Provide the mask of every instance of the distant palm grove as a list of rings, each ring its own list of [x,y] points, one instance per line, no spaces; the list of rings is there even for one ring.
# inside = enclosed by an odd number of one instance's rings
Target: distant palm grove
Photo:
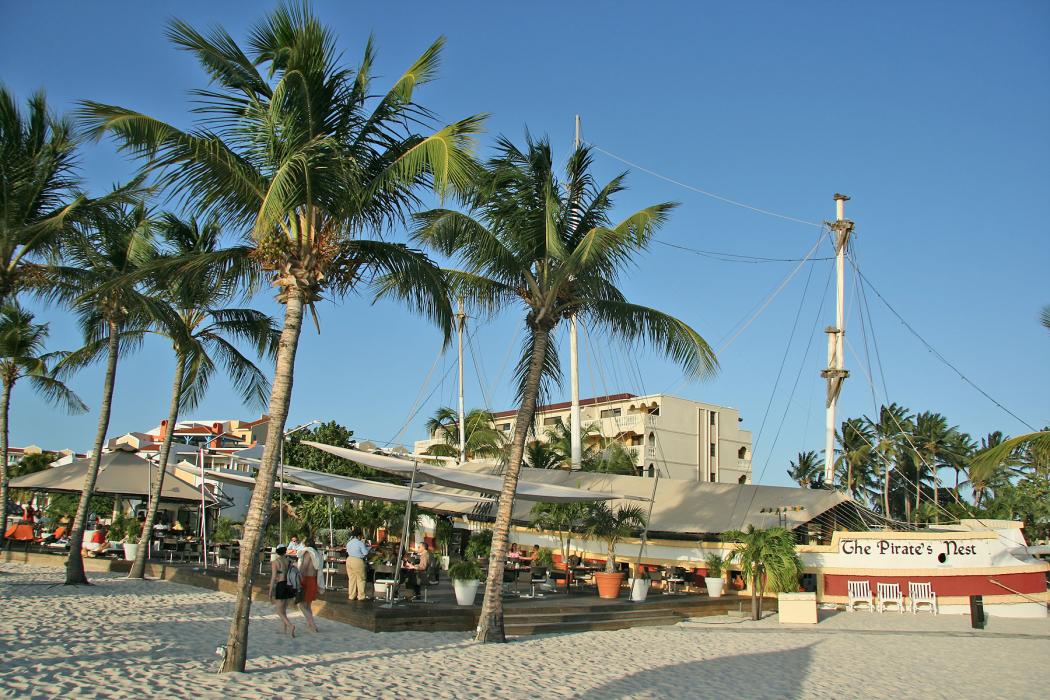
[[[603,183],[593,179],[588,146],[555,157],[548,140],[527,135],[519,142],[500,136],[487,159],[474,152],[485,114],[440,123],[418,95],[437,75],[444,39],[433,41],[398,77],[377,79],[373,41],[360,48],[355,65],[346,64],[333,34],[305,4],[280,4],[239,40],[220,28],[199,29],[174,19],[166,32],[172,45],[196,58],[201,73],[182,127],[125,106],[82,100],[72,116],[50,110],[43,92],[19,98],[0,84],[0,380],[0,505],[8,504],[8,420],[12,388],[20,381],[63,410],[79,413],[89,409],[64,383],[72,373],[95,361],[105,364],[103,386],[90,403],[98,418],[88,473],[70,530],[66,583],[87,583],[80,551],[122,362],[152,333],[171,349],[170,424],[200,403],[217,372],[228,376],[247,404],[267,408],[272,436],[284,434],[292,394],[296,354],[303,329],[323,326],[323,301],[348,297],[395,300],[451,337],[458,299],[477,316],[516,313],[521,331],[516,376],[518,411],[508,440],[483,409],[467,415],[467,457],[501,457],[504,465],[478,640],[504,642],[500,589],[517,478],[522,465],[558,469],[569,455],[566,426],[554,426],[545,443],[527,440],[538,401],[561,378],[554,331],[574,317],[630,345],[643,344],[677,364],[690,380],[716,373],[718,360],[702,334],[682,320],[627,300],[618,284],[625,269],[639,263],[657,231],[669,220],[675,204],[661,201],[614,217],[616,197],[626,189],[626,173]],[[822,485],[820,455],[802,452],[789,473],[801,486],[841,488],[887,517],[921,524],[977,515],[1047,524],[1050,506],[1048,450],[1041,439],[1009,442],[1000,432],[973,439],[936,412],[916,414],[893,403],[876,415],[842,423],[835,485]],[[252,585],[273,504],[280,440],[265,444],[243,530],[237,593],[222,671],[245,670]],[[104,193],[86,192],[77,159],[83,142],[109,141],[139,167],[134,178]],[[32,297],[75,316],[83,336],[77,347],[47,352],[47,327],[22,305]],[[586,470],[631,474],[631,460],[617,443],[601,443],[583,456]],[[442,408],[427,426],[448,440],[435,453],[458,455],[457,413]],[[243,306],[246,299],[271,290],[281,306],[281,319]],[[154,482],[142,538],[149,538],[163,484]],[[148,547],[141,545],[131,576],[142,576]],[[168,431],[159,458],[166,464],[174,431]],[[396,518],[396,508],[373,515],[376,524]],[[451,261],[444,269],[430,255]],[[423,210],[432,198],[443,206]]]
[[[864,416],[843,421],[836,436],[835,487],[846,492],[875,511],[897,521],[913,523],[938,523],[973,517],[1024,521],[1029,536],[1045,537],[1050,527],[1050,448],[1046,438],[1048,427],[1033,435],[1009,437],[996,430],[976,439],[952,424],[943,414],[932,412],[914,413],[896,403],[881,406],[877,417]],[[824,457],[814,451],[803,451],[791,463],[787,475],[803,488],[833,488],[824,482]]]

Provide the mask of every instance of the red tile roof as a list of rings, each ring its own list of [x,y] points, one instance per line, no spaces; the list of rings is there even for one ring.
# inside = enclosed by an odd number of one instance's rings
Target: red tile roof
[[[580,400],[580,405],[584,406],[617,401],[625,400],[638,397],[630,393],[613,394],[615,395],[594,397]],[[535,409],[537,413],[551,411],[563,410],[571,407],[571,401],[539,406]],[[518,412],[517,409],[514,409],[493,413],[494,418],[502,418],[515,416]]]
[[[187,428],[177,428],[173,434],[178,435],[196,435],[200,434],[209,435],[213,434],[211,428],[203,426],[195,426]]]

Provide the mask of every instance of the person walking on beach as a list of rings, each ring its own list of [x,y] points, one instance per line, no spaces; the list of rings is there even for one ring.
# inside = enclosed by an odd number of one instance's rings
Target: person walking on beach
[[[287,601],[296,598],[296,590],[288,584],[288,575],[290,563],[286,555],[286,547],[280,545],[276,550],[276,556],[271,562],[271,570],[269,596],[274,602],[276,611],[282,622],[282,635],[290,631],[291,637],[295,637],[296,629],[287,616]]]
[[[346,567],[348,578],[348,599],[353,600],[366,600],[366,558],[370,552],[368,545],[361,539],[363,533],[356,527],[352,532],[346,547],[347,556]]]
[[[322,587],[319,582],[323,576],[323,561],[312,540],[308,539],[299,549],[299,568],[302,584],[302,595],[297,604],[305,619],[308,629],[314,632],[319,631],[315,623],[311,606]]]

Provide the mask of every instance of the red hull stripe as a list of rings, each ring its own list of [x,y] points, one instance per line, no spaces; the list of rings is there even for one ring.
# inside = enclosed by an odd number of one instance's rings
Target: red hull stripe
[[[872,591],[876,590],[876,583],[898,583],[903,593],[907,596],[908,582],[930,582],[935,593],[939,596],[1000,595],[1010,595],[1011,591],[992,582],[993,579],[1018,592],[1027,594],[1047,592],[1047,580],[1043,572],[1031,572],[1029,573],[1010,573],[994,575],[920,576],[916,577],[898,576],[872,576],[824,575],[824,594],[832,596],[847,596],[848,581],[868,580]]]

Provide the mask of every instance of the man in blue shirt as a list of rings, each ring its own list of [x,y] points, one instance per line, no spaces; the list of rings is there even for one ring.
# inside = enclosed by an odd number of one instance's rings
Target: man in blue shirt
[[[362,540],[362,533],[360,529],[356,528],[351,531],[351,536],[346,546],[347,557],[346,566],[348,578],[348,596],[350,600],[366,600],[366,569],[365,560],[370,552],[368,545]]]

